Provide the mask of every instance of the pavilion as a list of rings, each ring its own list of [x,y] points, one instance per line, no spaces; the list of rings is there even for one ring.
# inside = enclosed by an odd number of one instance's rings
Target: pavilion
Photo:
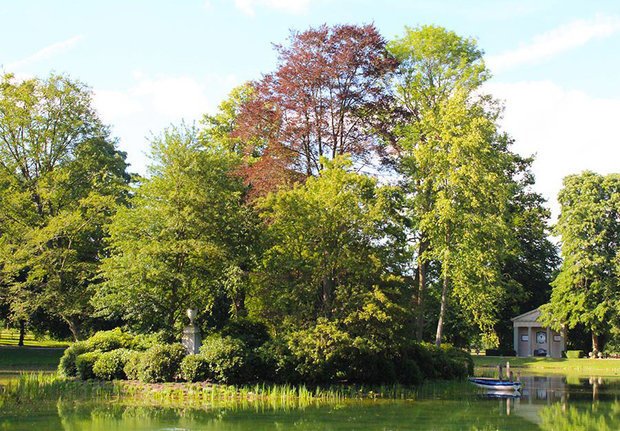
[[[543,356],[557,358],[561,358],[566,348],[566,340],[565,331],[557,332],[539,322],[540,312],[538,308],[525,313],[511,319],[513,323],[514,337],[514,349],[517,357]]]

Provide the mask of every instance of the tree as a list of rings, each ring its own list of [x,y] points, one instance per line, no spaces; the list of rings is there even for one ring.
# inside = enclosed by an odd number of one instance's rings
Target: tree
[[[89,304],[103,246],[105,225],[126,196],[127,173],[124,153],[119,152],[92,107],[91,92],[84,84],[59,75],[52,75],[45,80],[35,79],[19,81],[12,75],[4,75],[0,84],[0,163],[2,187],[0,193],[0,264],[13,319],[25,322],[38,308],[64,319],[76,339],[80,336],[80,326],[89,319],[92,311]]]
[[[394,91],[399,108],[405,112],[404,120],[396,129],[396,166],[403,178],[403,186],[409,195],[412,223],[417,251],[417,338],[421,341],[424,324],[424,301],[428,280],[429,263],[434,259],[441,264],[440,275],[443,284],[436,338],[437,345],[441,342],[449,292],[453,291],[481,327],[488,331],[492,321],[490,314],[499,292],[493,289],[486,291],[472,287],[497,283],[499,275],[499,259],[506,247],[507,230],[505,216],[509,185],[510,154],[507,150],[508,139],[497,131],[495,122],[499,114],[498,108],[489,97],[478,95],[479,86],[490,76],[475,42],[437,26],[424,26],[414,29],[406,28],[404,36],[389,43],[388,50],[401,62],[394,79]]]
[[[269,195],[259,203],[266,225],[266,246],[262,261],[255,275],[254,312],[277,328],[292,330],[315,325],[318,319],[329,319],[347,326],[368,328],[369,322],[383,321],[376,332],[385,335],[398,331],[404,321],[397,316],[405,314],[400,308],[400,276],[392,258],[393,243],[389,234],[391,210],[394,204],[392,187],[378,187],[374,179],[350,171],[352,161],[337,157],[334,161],[322,160],[324,167],[320,177],[308,179],[307,183]]]
[[[515,239],[515,246],[506,257],[502,270],[506,292],[505,301],[501,304],[498,322],[494,330],[498,335],[501,349],[508,351],[513,349],[513,330],[510,318],[536,308],[549,301],[551,293],[551,282],[560,262],[557,247],[549,239],[550,228],[549,223],[551,215],[549,209],[545,207],[545,200],[541,195],[533,191],[534,179],[530,171],[531,159],[522,159],[518,157],[514,167],[515,191],[509,202],[509,221],[512,234]]]
[[[252,262],[252,245],[255,234],[249,209],[243,206],[244,188],[240,178],[233,175],[240,161],[237,155],[215,141],[201,141],[195,128],[180,127],[167,130],[152,143],[151,177],[143,181],[131,201],[131,206],[118,211],[110,227],[110,256],[102,263],[102,275],[105,279],[94,300],[98,312],[106,317],[118,316],[137,329],[149,331],[164,330],[172,339],[180,333],[186,308],[196,307],[203,317],[212,310],[215,302],[221,295],[227,295],[233,312],[241,313],[244,308],[245,281]]]
[[[620,175],[612,174],[604,176],[587,171],[578,175],[570,175],[564,179],[564,188],[559,192],[558,200],[561,206],[561,213],[555,228],[555,233],[561,236],[561,252],[563,260],[558,274],[552,284],[553,288],[550,302],[542,307],[542,321],[558,331],[565,324],[572,328],[581,323],[592,332],[592,348],[594,352],[600,351],[599,337],[609,331],[611,325],[617,321],[620,295],[618,272],[618,246],[620,242]]]
[[[247,172],[249,182],[254,184],[254,180],[264,178],[267,171],[273,178],[271,183],[258,182],[254,187],[259,195],[275,189],[289,178],[293,181],[317,174],[322,168],[322,158],[331,159],[348,153],[355,163],[366,163],[377,148],[378,141],[372,127],[377,111],[386,103],[388,96],[384,82],[385,76],[394,70],[397,61],[385,51],[385,42],[374,26],[339,25],[331,27],[324,25],[301,33],[293,33],[288,46],[276,45],[279,61],[277,70],[254,84],[255,94],[242,106],[235,134],[253,143],[252,148],[262,156]]]

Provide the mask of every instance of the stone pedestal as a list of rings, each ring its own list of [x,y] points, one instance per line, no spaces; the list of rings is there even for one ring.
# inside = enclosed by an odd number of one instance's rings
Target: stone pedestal
[[[184,328],[183,332],[182,341],[183,346],[184,346],[189,354],[197,354],[201,346],[201,333],[199,328],[192,323]]]
[[[198,354],[201,346],[201,333],[199,328],[193,323],[197,313],[195,309],[191,308],[187,310],[187,315],[190,321],[190,324],[184,328],[183,332],[182,341],[183,346],[184,346],[189,354]]]

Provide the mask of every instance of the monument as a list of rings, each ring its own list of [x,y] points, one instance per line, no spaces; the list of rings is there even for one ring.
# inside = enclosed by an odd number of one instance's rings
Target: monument
[[[182,342],[183,346],[187,349],[188,354],[197,354],[201,346],[201,336],[200,329],[194,324],[194,320],[196,316],[197,312],[196,310],[191,308],[187,310],[187,315],[190,321],[189,325],[185,327],[183,331]]]

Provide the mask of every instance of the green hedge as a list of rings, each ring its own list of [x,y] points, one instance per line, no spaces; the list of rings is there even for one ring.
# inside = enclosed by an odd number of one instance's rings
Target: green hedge
[[[105,352],[123,348],[127,349],[132,347],[134,336],[124,332],[119,328],[114,328],[116,329],[105,331],[100,331],[96,333],[86,341],[89,351],[93,351],[98,350],[102,352]]]
[[[216,382],[223,383],[239,383],[253,381],[251,362],[249,356],[249,350],[243,341],[228,336],[212,335],[205,340],[200,350],[200,354],[204,359],[207,365],[209,377]]]
[[[579,350],[567,350],[565,354],[568,359],[574,359],[581,358],[585,356],[583,351]]]
[[[210,369],[208,361],[203,355],[197,354],[191,354],[182,359],[180,366],[180,375],[182,379],[188,382],[196,382],[208,380],[210,376]]]
[[[185,348],[180,344],[157,344],[141,354],[137,372],[138,378],[141,382],[152,383],[170,382],[179,379],[180,364],[186,354]]]
[[[86,353],[90,351],[89,345],[85,342],[75,342],[65,350],[60,360],[58,368],[58,372],[61,376],[66,377],[77,377],[78,373],[76,365],[76,360],[79,355]]]
[[[99,358],[102,352],[98,351],[97,351],[80,354],[76,359],[76,365],[78,377],[83,380],[93,379],[95,377],[93,369],[95,363]]]
[[[459,379],[473,373],[473,361],[467,352],[445,344],[439,349],[431,344],[407,343],[386,352],[358,337],[353,337],[336,323],[323,319],[314,328],[269,338],[261,325],[249,320],[239,320],[221,332],[207,336],[198,355],[187,355],[184,347],[179,344],[155,343],[160,336],[133,336],[119,330],[103,331],[83,342],[76,343],[65,350],[58,369],[62,375],[86,379],[97,378],[102,380],[127,379],[148,382],[168,382],[182,379],[194,382],[207,380],[219,383],[251,383],[259,381],[296,384],[325,384],[337,382],[368,384],[403,384],[414,385],[426,380]],[[246,330],[254,333],[240,336]]]
[[[103,380],[125,379],[126,375],[124,371],[124,368],[128,359],[129,349],[120,348],[107,352],[102,353],[95,362],[93,366],[93,373],[96,378]]]
[[[124,373],[127,379],[132,380],[138,380],[139,378],[140,366],[142,359],[143,352],[135,351],[129,351],[126,355],[126,359],[125,364],[123,368]]]

